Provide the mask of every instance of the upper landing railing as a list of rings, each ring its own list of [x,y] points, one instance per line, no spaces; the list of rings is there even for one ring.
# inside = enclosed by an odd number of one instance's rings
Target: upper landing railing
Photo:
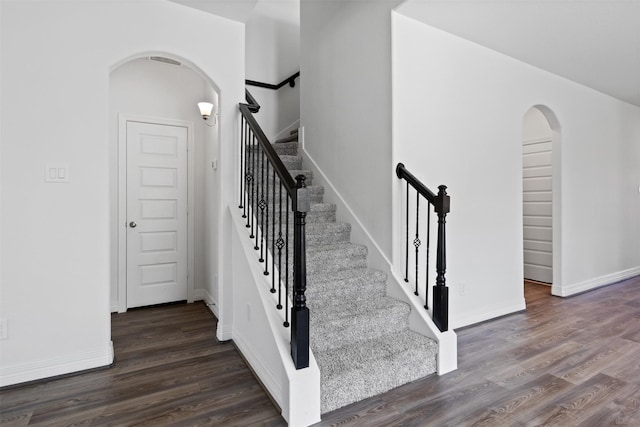
[[[290,87],[295,87],[295,80],[300,76],[300,72],[298,71],[284,80],[277,84],[272,84],[251,80],[245,80],[245,84],[247,85],[265,88],[270,89],[277,90],[284,86],[285,84],[289,84]]]

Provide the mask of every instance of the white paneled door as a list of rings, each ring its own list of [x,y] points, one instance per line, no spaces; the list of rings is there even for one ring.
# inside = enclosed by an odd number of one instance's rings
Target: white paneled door
[[[523,194],[524,278],[552,284],[553,279],[552,258],[553,249],[552,238],[552,142],[549,138],[530,141],[525,141],[523,147]]]
[[[187,165],[188,129],[184,127],[127,121],[126,135],[127,145],[127,308],[177,301],[187,299],[188,277],[188,176]]]

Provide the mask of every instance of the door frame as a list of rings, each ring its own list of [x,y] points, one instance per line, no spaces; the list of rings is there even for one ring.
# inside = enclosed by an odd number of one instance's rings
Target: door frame
[[[552,275],[551,294],[557,296],[568,296],[563,293],[562,257],[563,237],[562,230],[562,130],[561,124],[554,110],[543,104],[533,104],[523,112],[522,118],[530,108],[536,108],[543,114],[551,130],[552,154],[552,267]],[[520,145],[520,162],[522,161],[523,153],[521,140]],[[521,229],[523,229],[523,216],[521,211],[520,217]],[[523,200],[522,196],[523,192],[521,187],[520,196],[522,210]],[[520,169],[521,183],[522,181],[522,166]],[[524,259],[523,257],[522,269],[524,265]]]
[[[188,273],[187,288],[187,302],[192,303],[195,298],[194,273],[195,252],[194,199],[195,195],[194,122],[188,121],[118,113],[118,246],[117,250],[118,277],[117,281],[118,297],[118,312],[122,313],[127,311],[127,206],[127,122],[138,122],[159,125],[183,127],[187,128],[187,178],[188,182],[187,199],[187,207],[188,211],[187,220],[187,269]]]

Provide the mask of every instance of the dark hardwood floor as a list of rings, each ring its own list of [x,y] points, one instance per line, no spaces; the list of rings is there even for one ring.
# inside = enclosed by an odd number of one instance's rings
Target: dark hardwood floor
[[[178,304],[140,309],[112,315],[112,337],[116,358],[115,365],[111,368],[0,391],[0,426],[40,425],[45,426],[91,425],[96,426],[203,426],[207,425],[242,426],[253,425],[278,426],[286,424],[231,342],[218,342],[215,338],[216,319],[202,302],[193,304]]]
[[[457,331],[459,346],[459,369],[446,375],[428,377],[325,415],[319,426],[598,426],[618,425],[640,426],[640,281],[640,277],[566,299],[551,296],[549,287],[530,283],[525,285],[527,311]],[[38,425],[54,426],[75,425],[153,426],[176,425],[273,426],[285,423],[232,344],[215,342],[215,320],[202,303],[135,310],[113,316],[113,338],[117,361],[112,368],[0,391],[1,426]]]
[[[640,426],[640,276],[623,282],[569,298],[552,297],[548,286],[530,283],[525,284],[527,311],[511,315],[458,331],[459,370],[442,376],[432,376],[401,387],[374,398],[348,406],[325,416],[319,425],[362,426],[396,425],[413,426],[602,426],[617,425]]]

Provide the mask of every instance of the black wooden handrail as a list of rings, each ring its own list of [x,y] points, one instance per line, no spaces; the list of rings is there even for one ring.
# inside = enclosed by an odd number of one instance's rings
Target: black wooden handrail
[[[266,136],[251,113],[249,104],[240,104],[240,110],[247,123],[247,124],[255,136],[262,149],[272,165],[279,178],[292,200],[292,210],[295,211],[297,210],[298,195],[296,182],[286,168],[277,154]]]
[[[259,262],[264,264],[264,276],[271,276],[271,293],[277,294],[277,310],[285,309],[284,327],[291,327],[291,355],[296,369],[309,367],[309,311],[306,305],[306,239],[305,235],[306,215],[310,208],[309,192],[306,187],[304,175],[298,175],[294,180],[252,114],[260,108],[250,92],[246,91],[247,104],[240,104],[239,109],[241,114],[240,147],[240,208],[246,221],[246,226],[250,231],[249,239],[255,239],[254,249],[259,252]],[[290,243],[290,211],[294,212],[293,231],[293,244]],[[293,265],[293,286],[290,288],[290,265]],[[288,312],[290,290],[292,298],[290,317]],[[273,274],[277,270],[279,278]]]
[[[413,187],[416,191],[415,237],[413,243],[415,250],[415,295],[419,295],[418,283],[419,265],[419,250],[422,243],[420,239],[419,228],[419,207],[420,203],[419,196],[424,197],[428,202],[426,213],[427,222],[426,227],[426,267],[425,271],[426,281],[425,308],[428,309],[428,294],[429,282],[428,278],[429,266],[430,231],[430,217],[431,211],[428,205],[432,205],[438,216],[438,224],[436,262],[436,281],[433,287],[433,321],[441,332],[448,331],[448,290],[445,277],[446,267],[446,216],[450,209],[450,198],[446,193],[447,186],[440,185],[438,194],[434,193],[405,168],[404,164],[398,163],[396,170],[397,177],[406,181],[407,185],[406,216],[406,245],[405,282],[409,282],[409,186]]]
[[[245,97],[247,104],[245,104],[248,108],[251,113],[258,113],[261,107],[259,103],[257,101],[247,89],[245,89]]]
[[[291,87],[295,87],[295,79],[300,76],[300,71],[298,71],[281,82],[277,84],[272,84],[251,80],[245,80],[245,84],[248,85],[265,88],[268,89],[277,90],[284,86],[287,82]]]
[[[427,199],[430,203],[435,205],[436,199],[436,195],[421,182],[411,173],[406,169],[403,163],[398,163],[396,170],[396,174],[399,179],[404,179],[418,191],[421,195]]]

